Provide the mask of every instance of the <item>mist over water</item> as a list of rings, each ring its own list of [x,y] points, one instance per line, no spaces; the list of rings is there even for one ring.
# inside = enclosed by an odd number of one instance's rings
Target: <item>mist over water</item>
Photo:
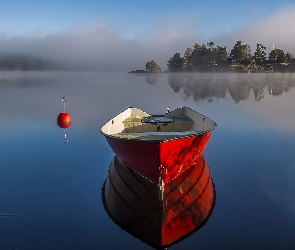
[[[214,120],[218,124],[204,154],[216,191],[216,204],[213,212],[206,224],[186,239],[175,245],[173,249],[190,249],[198,245],[199,249],[237,248],[260,249],[290,249],[294,244],[293,238],[295,215],[294,183],[295,115],[294,107],[295,93],[294,87],[295,74],[237,74],[185,74],[144,74],[81,72],[0,72],[0,123],[1,127],[0,158],[0,191],[1,205],[0,210],[1,232],[8,237],[0,239],[1,245],[8,249],[23,246],[23,249],[113,249],[122,248],[153,249],[119,228],[108,216],[101,201],[101,189],[108,172],[108,168],[114,156],[103,136],[99,132],[99,128],[107,121],[130,106],[137,107],[151,114],[164,114],[168,105],[173,109],[183,106],[187,106]],[[64,131],[56,125],[56,116],[64,110],[61,99],[64,95],[67,99],[66,110],[72,117],[72,124],[67,130],[68,143],[64,144]]]
[[[118,113],[130,106],[137,106],[151,113],[163,113],[169,105],[173,108],[180,106],[192,106],[201,110],[205,104],[211,109],[215,108],[215,103],[222,106],[234,104],[235,109],[250,109],[255,113],[259,113],[267,119],[284,126],[284,121],[291,127],[295,124],[284,119],[276,119],[282,115],[292,118],[286,114],[291,111],[293,100],[289,94],[294,88],[295,74],[235,74],[209,73],[153,74],[144,75],[120,73],[47,72],[2,72],[0,76],[0,88],[1,120],[3,124],[9,121],[26,120],[36,117],[42,122],[46,122],[56,115],[56,111],[61,110],[60,98],[65,95],[70,100],[66,107],[70,113],[74,111],[75,123],[81,123],[93,126],[98,123],[98,118],[104,120],[106,114]],[[282,97],[284,101],[280,101],[278,97]]]

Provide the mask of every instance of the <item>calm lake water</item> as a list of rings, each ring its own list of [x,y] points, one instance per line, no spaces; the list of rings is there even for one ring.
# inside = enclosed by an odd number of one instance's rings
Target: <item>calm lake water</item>
[[[137,107],[151,114],[163,114],[169,105],[172,109],[182,106],[187,106],[209,117],[218,123],[205,152],[204,157],[209,166],[216,193],[216,202],[211,215],[204,226],[172,247],[172,249],[295,249],[295,74],[185,74],[137,75],[125,73],[30,72],[0,72],[0,149],[0,249],[154,249],[116,225],[104,209],[101,191],[114,155],[103,136],[99,132],[100,127],[108,120],[128,107]],[[63,109],[62,96],[67,96],[66,111],[72,115],[72,124],[66,131],[68,143],[64,143],[64,130],[56,126],[56,117]]]

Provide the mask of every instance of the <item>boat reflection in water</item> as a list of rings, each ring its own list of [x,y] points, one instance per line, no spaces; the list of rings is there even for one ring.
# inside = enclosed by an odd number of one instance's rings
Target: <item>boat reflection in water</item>
[[[105,210],[113,221],[120,227],[135,237],[149,245],[157,249],[166,248],[186,238],[205,224],[212,213],[215,203],[216,197],[214,185],[210,175],[210,171],[207,163],[203,156],[198,157],[195,165],[189,168],[176,178],[172,180],[162,187],[150,181],[129,168],[115,155],[109,167],[109,172],[102,188],[102,198]]]

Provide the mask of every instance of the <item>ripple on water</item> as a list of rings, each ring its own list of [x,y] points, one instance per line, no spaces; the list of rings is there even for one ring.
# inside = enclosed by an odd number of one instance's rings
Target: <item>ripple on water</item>
[[[42,229],[43,227],[41,223],[33,218],[21,215],[9,214],[0,214],[0,243],[1,249],[7,250],[10,249],[20,249],[29,245],[39,238],[42,233]]]

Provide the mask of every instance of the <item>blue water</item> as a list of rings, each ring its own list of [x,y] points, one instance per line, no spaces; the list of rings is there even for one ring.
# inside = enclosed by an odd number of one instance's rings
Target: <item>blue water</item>
[[[187,238],[174,245],[172,249],[295,249],[295,181],[295,74],[181,74],[176,76],[164,74],[152,76],[136,75],[125,73],[33,72],[0,72],[0,249],[153,249],[117,226],[108,216],[102,204],[101,190],[108,171],[108,167],[114,155],[99,130],[103,123],[126,108],[131,106],[140,108],[148,113],[163,114],[169,105],[172,109],[182,106],[188,106],[216,121],[218,125],[204,154],[216,189],[216,206],[206,225]],[[56,126],[56,117],[63,109],[62,96],[67,96],[66,111],[72,115],[72,125],[65,131],[69,142],[64,144],[64,130]]]

